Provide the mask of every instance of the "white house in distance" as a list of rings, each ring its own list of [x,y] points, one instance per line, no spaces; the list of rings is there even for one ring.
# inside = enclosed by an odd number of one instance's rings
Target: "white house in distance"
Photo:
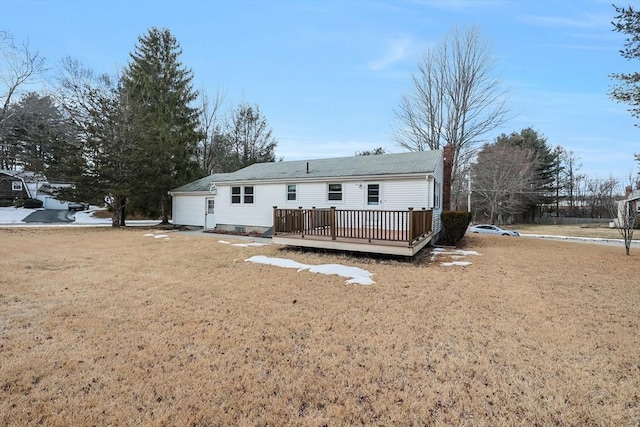
[[[254,164],[232,173],[215,174],[190,183],[171,191],[174,224],[237,232],[274,232],[274,243],[283,234],[299,234],[308,239],[298,243],[280,242],[302,246],[319,246],[306,243],[317,230],[331,228],[325,213],[332,208],[344,215],[350,212],[350,220],[338,219],[333,225],[333,245],[325,246],[340,249],[337,245],[338,237],[370,243],[391,244],[395,241],[409,239],[408,246],[416,247],[411,242],[414,236],[398,237],[397,230],[404,229],[414,232],[422,230],[426,217],[421,212],[429,212],[428,234],[434,239],[441,229],[440,214],[442,208],[443,150],[431,151]],[[377,234],[382,228],[396,230],[392,236],[358,234],[339,236],[341,230],[371,227],[376,222]],[[296,229],[291,229],[293,218],[277,220],[285,215],[298,215],[290,210],[303,211],[307,222]],[[330,238],[328,234],[315,239]],[[324,218],[321,225],[315,220]],[[282,228],[283,221],[288,221],[286,227]],[[411,217],[414,225],[407,225]],[[312,224],[315,232],[308,230]]]

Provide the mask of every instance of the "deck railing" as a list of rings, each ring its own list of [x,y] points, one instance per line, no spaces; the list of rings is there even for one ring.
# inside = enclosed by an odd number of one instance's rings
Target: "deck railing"
[[[361,239],[369,241],[385,241],[406,242],[410,247],[415,242],[432,232],[432,217],[433,211],[424,208],[417,210],[410,208],[405,211],[371,210],[341,210],[334,207],[330,208],[294,209],[279,209],[274,205],[273,214],[274,235],[285,234],[292,234],[299,235],[303,238],[307,236],[317,236],[334,240],[338,238]]]

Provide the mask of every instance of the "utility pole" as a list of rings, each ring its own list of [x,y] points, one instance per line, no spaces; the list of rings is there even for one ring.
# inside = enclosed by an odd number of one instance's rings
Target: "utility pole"
[[[468,201],[467,199],[468,205],[468,212],[471,212],[471,171],[469,171],[468,176]]]

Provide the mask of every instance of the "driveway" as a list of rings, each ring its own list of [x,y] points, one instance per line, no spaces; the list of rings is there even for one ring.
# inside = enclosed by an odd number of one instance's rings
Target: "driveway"
[[[56,210],[46,209],[44,210],[39,210],[35,211],[23,219],[23,222],[28,223],[44,223],[48,224],[61,223],[71,223],[75,221],[74,214],[69,212],[66,210]]]

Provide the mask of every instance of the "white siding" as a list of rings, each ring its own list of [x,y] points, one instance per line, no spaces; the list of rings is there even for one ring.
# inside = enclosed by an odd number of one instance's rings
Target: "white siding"
[[[261,184],[253,185],[254,189],[254,204],[231,204],[231,186],[219,184],[216,199],[216,223],[227,225],[235,225],[265,227],[271,227],[273,223],[273,205],[284,207],[286,196],[286,184]]]
[[[357,209],[374,208],[366,205],[366,193],[367,183],[380,183],[380,205],[374,207],[381,210],[406,210],[411,207],[417,210],[424,208],[429,209],[433,207],[434,178],[443,187],[443,168],[439,163],[431,180],[424,176],[408,179],[387,179],[359,181],[339,180],[332,180],[324,182],[290,182],[262,184],[254,184],[254,203],[245,205],[243,196],[240,204],[231,204],[231,186],[224,183],[218,183],[215,198],[215,218],[217,224],[226,226],[269,227],[273,226],[273,205],[282,208],[328,208],[333,206],[339,209]],[[204,226],[205,217],[206,197],[213,197],[208,191],[199,195],[175,195],[173,201],[173,216],[175,224],[184,225]],[[342,183],[343,200],[339,201],[328,200],[328,183]],[[287,184],[296,184],[296,201],[287,200]],[[440,209],[434,207],[434,233],[440,230]]]
[[[386,210],[406,210],[411,207],[417,210],[423,208],[428,208],[431,206],[429,202],[429,183],[425,177],[420,179],[410,179],[387,181],[382,183],[382,204],[381,209]]]
[[[51,196],[43,195],[38,195],[36,198],[43,201],[43,208],[47,209],[56,210],[68,210],[68,202],[62,202],[58,200]]]
[[[211,193],[207,192],[202,195],[173,195],[173,205],[172,218],[175,225],[187,225],[204,227],[206,202],[205,203],[206,197],[211,197]],[[218,200],[216,196],[216,204]]]

